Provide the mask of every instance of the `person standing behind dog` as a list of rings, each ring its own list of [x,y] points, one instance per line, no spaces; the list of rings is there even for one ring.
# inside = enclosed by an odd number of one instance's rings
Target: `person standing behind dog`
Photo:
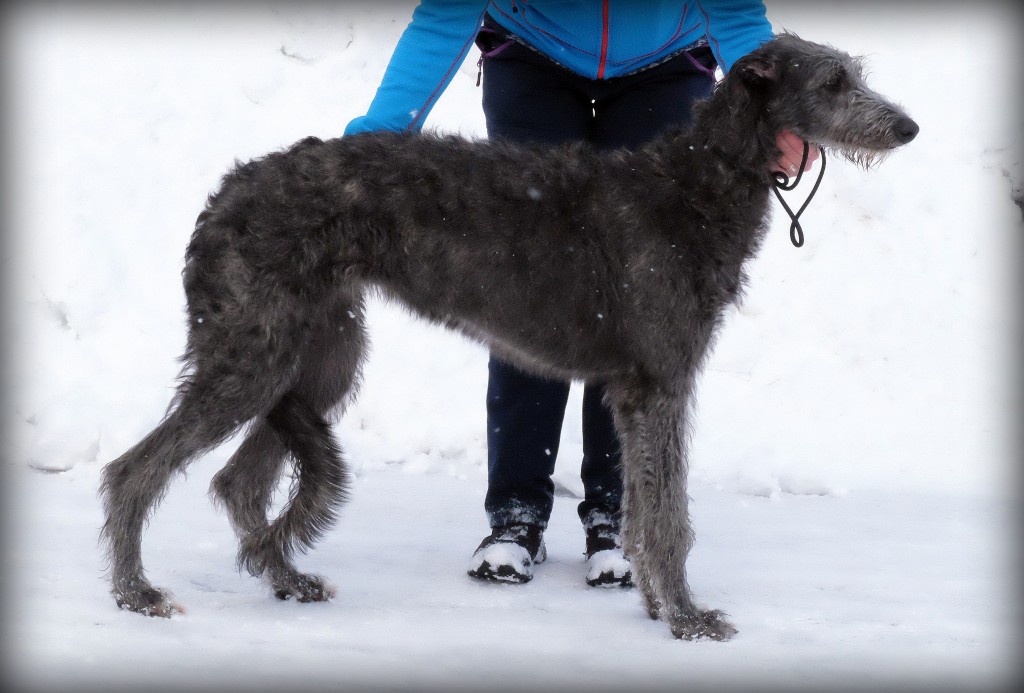
[[[716,65],[727,71],[732,63],[773,36],[762,0],[706,0],[686,2],[659,0],[422,0],[398,43],[367,114],[349,122],[345,136],[378,129],[418,131],[475,42],[480,49],[484,112],[489,139],[556,145],[568,142],[586,142],[600,149],[637,148],[666,129],[689,125],[692,104],[712,92]],[[485,580],[524,583],[533,578],[533,565],[546,559],[543,537],[553,505],[553,472],[570,384],[533,376],[491,356],[487,395],[488,488],[484,506],[492,530],[473,554],[468,575]],[[620,543],[622,489],[619,444],[600,384],[586,384],[583,396],[583,456],[581,474],[586,496],[577,509],[586,534],[587,583],[594,586],[630,586],[631,572]],[[802,158],[803,143],[787,132],[779,138],[780,169],[793,174]]]

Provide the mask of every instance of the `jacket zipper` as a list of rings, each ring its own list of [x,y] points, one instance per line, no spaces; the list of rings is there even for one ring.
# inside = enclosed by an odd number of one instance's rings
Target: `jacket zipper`
[[[609,0],[602,0],[602,26],[601,47],[597,77],[599,79],[603,79],[605,73],[607,58],[609,35]]]

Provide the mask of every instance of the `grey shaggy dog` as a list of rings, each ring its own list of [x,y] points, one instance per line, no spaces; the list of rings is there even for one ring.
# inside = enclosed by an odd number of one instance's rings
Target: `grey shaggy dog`
[[[597,152],[587,146],[531,147],[425,134],[372,133],[324,141],[310,138],[282,151],[235,167],[199,214],[183,274],[190,323],[182,379],[167,416],[148,436],[104,469],[102,485],[113,593],[122,609],[168,617],[182,608],[145,578],[141,557],[142,530],[175,471],[247,426],[247,437],[212,482],[212,493],[224,505],[241,542],[237,562],[255,576],[265,576],[278,598],[322,602],[334,594],[323,578],[298,572],[291,557],[310,547],[332,525],[348,484],[348,470],[327,418],[353,396],[366,350],[364,298],[374,291],[433,322],[458,331],[529,372],[604,384],[623,447],[624,544],[649,616],[665,620],[676,637],[727,640],[735,631],[719,611],[698,607],[688,588],[684,562],[694,539],[687,508],[687,436],[696,380],[727,306],[738,300],[745,278],[742,265],[756,253],[766,232],[778,133],[784,129],[866,167],[917,134],[917,124],[864,84],[857,59],[785,33],[737,62],[709,99],[698,105],[692,129],[667,134],[636,151]],[[268,518],[273,492],[289,458],[298,472],[289,500],[276,520]]]

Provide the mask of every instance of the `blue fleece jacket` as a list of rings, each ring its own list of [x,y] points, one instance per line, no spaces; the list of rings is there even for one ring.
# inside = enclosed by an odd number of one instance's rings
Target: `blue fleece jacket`
[[[383,129],[398,130],[418,130],[464,60],[487,13],[508,32],[570,70],[591,79],[608,79],[641,69],[706,38],[720,66],[727,71],[735,61],[773,36],[762,0],[492,0],[422,0],[395,49],[384,76],[366,115],[349,122],[344,134]]]

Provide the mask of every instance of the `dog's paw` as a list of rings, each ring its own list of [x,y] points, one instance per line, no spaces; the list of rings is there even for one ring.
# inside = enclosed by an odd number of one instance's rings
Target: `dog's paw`
[[[170,594],[163,590],[147,586],[148,587],[116,589],[114,593],[115,601],[120,609],[134,612],[148,616],[168,618],[176,614],[183,614],[185,610],[182,606],[172,600]]]
[[[672,634],[678,639],[695,640],[705,639],[719,641],[727,641],[739,631],[725,618],[725,614],[718,610],[708,610],[692,613],[682,614],[671,619],[669,623]]]
[[[336,590],[333,586],[329,585],[319,576],[297,573],[284,579],[275,581],[273,586],[275,597],[280,600],[287,600],[294,597],[299,603],[320,602],[326,602],[335,596]]]
[[[658,600],[647,591],[642,591],[644,608],[650,619],[657,620],[660,618],[661,604],[659,600]]]

